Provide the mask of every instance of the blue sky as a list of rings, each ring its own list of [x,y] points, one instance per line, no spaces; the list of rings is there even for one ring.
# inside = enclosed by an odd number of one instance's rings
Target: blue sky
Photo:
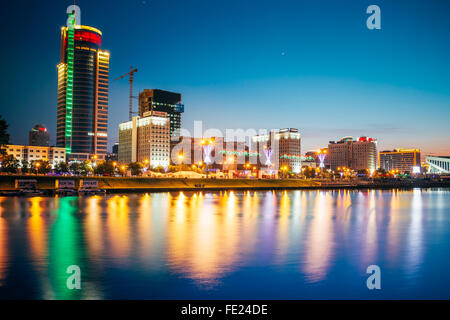
[[[241,0],[165,0],[127,1],[79,0],[82,23],[103,30],[103,48],[111,51],[109,135],[110,145],[117,140],[117,125],[128,118],[128,81],[112,81],[132,65],[139,68],[135,81],[135,92],[148,88],[158,88],[182,92],[185,106],[182,126],[192,131],[194,120],[203,120],[205,128],[298,128],[303,135],[302,148],[304,152],[326,146],[329,141],[348,135],[369,135],[378,139],[380,149],[399,147],[419,147],[426,154],[450,154],[450,5],[449,1],[300,0],[293,1]],[[0,64],[3,76],[0,80],[0,112],[10,124],[13,143],[27,143],[27,132],[37,122],[47,124],[54,142],[56,122],[56,67],[60,52],[60,28],[66,21],[65,9],[72,1],[30,1],[4,1],[0,4],[2,43]],[[365,9],[373,3],[381,8],[381,30],[367,30]]]

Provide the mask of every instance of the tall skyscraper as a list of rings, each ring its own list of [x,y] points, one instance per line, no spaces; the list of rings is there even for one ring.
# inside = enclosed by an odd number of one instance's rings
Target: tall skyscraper
[[[46,127],[41,124],[36,124],[31,130],[29,133],[29,145],[32,146],[49,146],[49,141],[50,139],[48,131]]]
[[[170,120],[170,132],[172,140],[180,137],[181,121],[181,115],[184,111],[184,106],[181,102],[181,94],[163,90],[157,89],[146,89],[139,94],[139,116],[144,117],[146,112],[157,111],[162,112],[166,112]]]
[[[73,30],[66,27],[61,27],[61,62],[57,65],[58,71],[57,133],[57,147],[65,147],[68,160],[79,159],[88,159],[95,154],[98,159],[103,159],[107,152],[108,100],[109,78],[109,52],[101,50],[102,32],[94,27],[76,25]]]

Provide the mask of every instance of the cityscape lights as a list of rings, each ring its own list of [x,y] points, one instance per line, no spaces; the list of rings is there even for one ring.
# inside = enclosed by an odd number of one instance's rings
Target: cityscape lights
[[[318,155],[319,163],[320,161],[319,166],[320,168],[324,168],[325,166],[324,162],[327,154],[327,150],[320,150]]]
[[[265,165],[267,166],[271,166],[272,164],[271,159],[272,153],[272,149],[265,146],[264,149],[264,153],[266,157],[266,160]]]
[[[204,157],[204,161],[206,164],[210,164],[211,162],[211,154],[213,150],[214,146],[214,143],[212,139],[208,140],[210,141],[202,140],[201,143],[203,147]]]

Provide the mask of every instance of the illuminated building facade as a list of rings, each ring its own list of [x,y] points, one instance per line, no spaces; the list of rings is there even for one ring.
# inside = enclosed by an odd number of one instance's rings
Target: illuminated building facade
[[[29,133],[29,143],[27,143],[31,146],[47,146],[48,148],[50,141],[50,137],[48,131],[46,127],[40,124],[36,124],[31,130]]]
[[[401,173],[407,172],[412,173],[414,170],[414,168],[420,168],[421,164],[420,162],[421,158],[420,149],[396,149],[392,151],[381,151],[379,154],[379,164],[380,168],[386,171],[397,170]]]
[[[109,52],[101,50],[102,32],[96,28],[76,25],[73,30],[66,27],[61,27],[61,59],[58,67],[57,137],[56,135],[57,147],[65,147],[68,159],[77,159],[82,160],[91,158],[94,154],[99,159],[104,159],[107,152],[108,101],[109,79]]]
[[[223,137],[214,138],[216,137],[206,138],[208,139],[190,137],[186,136],[181,136],[178,141],[171,141],[171,163],[175,165],[180,163],[179,156],[181,153],[183,156],[182,164],[191,164],[198,165],[206,162],[210,165],[214,166],[216,164],[216,160],[214,156],[217,150],[222,150],[221,146],[223,142]],[[211,140],[211,145],[208,150],[208,154],[206,154],[204,149],[205,143],[209,143]]]
[[[181,122],[181,115],[184,111],[184,106],[181,102],[182,97],[180,93],[176,93],[168,91],[157,89],[146,89],[139,94],[139,116],[143,117],[146,112],[156,111],[163,112],[167,113],[170,120],[170,133],[173,140],[177,140],[180,136]]]
[[[363,136],[356,139],[356,140],[351,137],[345,137],[338,141],[330,141],[328,147],[328,159],[331,169],[335,170],[340,167],[345,167],[356,171],[359,170],[366,170],[373,171],[377,169],[377,141],[373,138]]]
[[[300,173],[302,160],[301,151],[301,135],[297,129],[293,128],[287,128],[273,131],[266,135],[258,135],[253,137],[251,150],[254,151],[258,150],[259,160],[258,162],[260,166],[272,167],[275,170],[283,170],[290,171],[294,173]]]
[[[17,160],[22,161],[30,161],[28,162],[37,161],[47,161],[53,165],[59,162],[66,162],[66,157],[65,148],[42,146],[35,146],[13,145],[7,145],[3,148],[6,154],[14,156]]]
[[[170,163],[170,119],[166,113],[154,111],[152,112],[146,112],[142,118],[138,116],[133,117],[132,121],[119,124],[118,162],[122,164],[127,164],[136,162],[147,163],[152,167],[168,167]]]
[[[279,167],[281,168],[286,167],[294,173],[300,173],[301,169],[301,138],[300,134],[297,129],[291,128],[282,129],[275,133],[275,138],[278,142],[278,155],[276,148],[274,151],[275,156],[279,158]]]

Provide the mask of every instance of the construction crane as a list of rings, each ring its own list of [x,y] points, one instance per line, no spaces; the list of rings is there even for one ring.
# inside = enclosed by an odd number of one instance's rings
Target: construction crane
[[[134,75],[138,70],[136,67],[134,70],[132,65],[129,72],[113,80],[119,80],[127,76],[129,76],[129,82],[130,86],[129,91],[129,121],[133,120],[132,119],[133,113],[132,105],[133,93],[132,87],[133,85]]]

